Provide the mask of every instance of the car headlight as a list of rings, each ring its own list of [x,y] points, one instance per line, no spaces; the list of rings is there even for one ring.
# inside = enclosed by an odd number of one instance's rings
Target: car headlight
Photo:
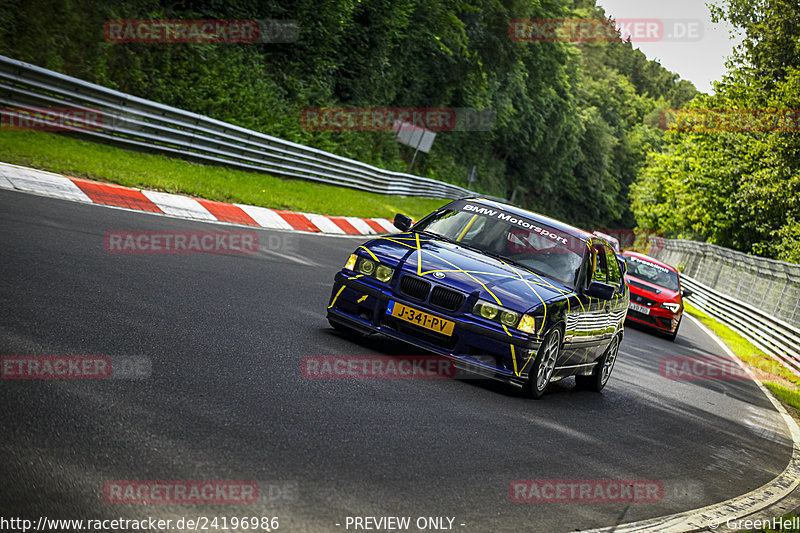
[[[680,304],[676,303],[668,303],[664,302],[666,303],[662,303],[659,307],[667,309],[674,313],[676,313],[680,308]]]
[[[498,308],[485,303],[478,302],[473,309],[473,313],[477,315],[487,319],[492,320],[496,318],[499,312]]]
[[[365,276],[370,276],[384,283],[388,283],[392,279],[394,272],[393,268],[366,257],[360,257],[356,254],[351,254],[346,263],[344,269],[353,271]]]
[[[486,301],[480,300],[474,305],[473,314],[492,321],[499,322],[505,326],[516,327],[521,315],[514,311],[503,308],[492,304]]]
[[[380,281],[386,283],[390,281],[393,275],[394,270],[390,267],[380,264],[375,270],[374,277]]]
[[[506,310],[502,310],[500,313],[500,319],[501,323],[507,326],[511,327],[515,327],[519,320],[519,314],[515,312]]]
[[[356,265],[356,272],[364,275],[371,276],[375,271],[377,264],[376,262],[370,259],[366,258],[361,258]]]

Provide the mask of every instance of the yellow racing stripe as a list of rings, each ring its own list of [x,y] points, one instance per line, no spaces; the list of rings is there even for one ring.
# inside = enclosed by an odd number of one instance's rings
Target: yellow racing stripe
[[[461,241],[468,231],[472,226],[474,222],[478,217],[477,213],[475,216],[474,214],[460,234],[456,239],[456,241]]]
[[[346,286],[344,283],[343,283],[339,290],[336,294],[333,300],[327,309],[331,309],[335,304],[338,298],[341,294]],[[364,276],[360,274],[348,279],[357,279]]]
[[[358,247],[361,248],[367,251],[372,258],[377,262],[379,262],[377,258],[371,250],[365,246],[362,245]]]

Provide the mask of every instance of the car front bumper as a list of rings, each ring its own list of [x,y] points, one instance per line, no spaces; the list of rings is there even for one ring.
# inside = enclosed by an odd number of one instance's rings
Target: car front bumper
[[[682,313],[672,313],[670,310],[651,308],[649,314],[642,313],[629,309],[627,315],[627,319],[636,324],[644,326],[666,333],[674,333],[680,320]]]
[[[365,333],[380,333],[442,356],[452,360],[457,368],[471,375],[477,375],[518,386],[524,385],[541,341],[517,331],[506,332],[503,328],[487,326],[482,320],[469,314],[444,311],[422,302],[405,297],[386,285],[362,276],[352,275],[345,271],[336,275],[328,310],[328,319]],[[386,312],[390,300],[424,312],[454,322],[453,334],[448,336],[436,333],[395,317]],[[468,298],[466,308],[470,308],[473,303]]]

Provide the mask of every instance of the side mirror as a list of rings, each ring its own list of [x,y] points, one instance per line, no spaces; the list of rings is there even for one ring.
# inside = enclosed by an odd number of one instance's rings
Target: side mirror
[[[623,277],[626,275],[627,271],[627,265],[626,261],[618,256],[618,260],[621,276]]]
[[[692,296],[693,295],[693,291],[691,289],[685,288],[687,289],[683,289],[682,294],[682,298],[688,298]]]
[[[397,212],[394,219],[393,224],[396,228],[402,232],[407,231],[411,226],[413,222],[411,218],[407,216]]]
[[[599,298],[605,300],[609,300],[613,298],[615,290],[613,286],[600,282],[591,282],[588,287],[586,292],[587,296]]]

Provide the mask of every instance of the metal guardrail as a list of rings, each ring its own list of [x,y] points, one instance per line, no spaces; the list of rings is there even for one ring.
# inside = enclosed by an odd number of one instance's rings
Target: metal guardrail
[[[475,193],[461,187],[424,177],[381,169],[361,162],[284,140],[204,116],[120,92],[0,55],[0,106],[24,108],[49,107],[67,107],[102,111],[101,126],[95,130],[85,129],[75,130],[73,134],[101,142],[191,159],[202,163],[222,165],[244,170],[265,172],[275,176],[307,180],[383,194],[440,198],[461,198]]]
[[[750,307],[800,328],[800,265],[751,255],[704,242],[673,239],[663,239],[655,249],[654,257],[677,267],[682,266],[682,274],[692,277],[720,293],[747,303]]]
[[[683,287],[691,289],[694,293],[687,299],[691,304],[709,314],[741,335],[796,375],[800,377],[800,329],[767,314],[742,301],[724,295],[688,276],[682,274],[681,278]]]
[[[800,328],[797,323],[800,316],[800,265],[750,255],[707,243],[674,239],[660,239],[650,251],[655,258],[682,269],[681,278],[683,284],[694,292],[688,301],[735,331],[795,374],[800,376]]]

